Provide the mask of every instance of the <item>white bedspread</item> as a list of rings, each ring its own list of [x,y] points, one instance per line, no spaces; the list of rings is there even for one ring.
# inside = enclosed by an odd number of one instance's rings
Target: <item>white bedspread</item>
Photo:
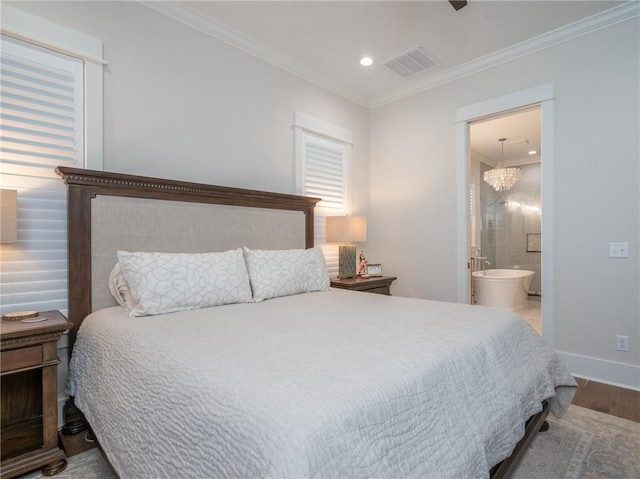
[[[99,310],[85,320],[80,330],[71,361],[68,390],[94,429],[112,465],[122,478],[157,478],[268,477],[279,478],[487,478],[491,466],[508,456],[524,431],[524,420],[540,410],[540,401],[549,397],[553,414],[561,415],[573,397],[575,381],[557,357],[522,319],[511,313],[480,307],[336,290],[273,299],[257,304],[238,304],[131,320],[122,307]]]

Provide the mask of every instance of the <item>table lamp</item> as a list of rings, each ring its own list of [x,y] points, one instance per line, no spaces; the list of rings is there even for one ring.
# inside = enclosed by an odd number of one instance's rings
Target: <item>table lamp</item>
[[[356,246],[353,242],[359,242],[366,241],[367,233],[367,222],[365,217],[345,216],[331,216],[326,218],[326,240],[329,242],[339,242],[339,268],[338,279],[349,278],[357,276]]]
[[[17,190],[0,189],[0,218],[1,222],[0,229],[0,243],[14,243],[17,238]]]

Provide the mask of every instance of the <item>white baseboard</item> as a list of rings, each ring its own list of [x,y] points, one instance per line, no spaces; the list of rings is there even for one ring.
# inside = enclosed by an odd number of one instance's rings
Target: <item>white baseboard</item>
[[[573,375],[578,377],[595,381],[632,390],[640,391],[640,366],[627,364],[574,354],[560,351],[556,351],[558,355]]]

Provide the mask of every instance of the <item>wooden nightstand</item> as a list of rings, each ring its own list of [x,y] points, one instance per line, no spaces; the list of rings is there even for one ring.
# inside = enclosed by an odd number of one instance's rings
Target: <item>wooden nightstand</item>
[[[74,326],[59,311],[47,311],[39,314],[48,317],[46,321],[30,323],[23,323],[19,321],[0,321],[1,417],[0,474],[1,478],[10,478],[41,467],[43,475],[50,476],[63,471],[66,467],[66,456],[63,450],[58,447],[57,390],[57,366],[60,362],[57,353],[57,343],[64,331]]]
[[[335,279],[331,280],[330,285],[335,288],[381,294],[390,295],[390,289],[391,283],[397,279],[396,277],[381,276],[379,277],[374,277],[362,278],[362,277],[342,279]]]

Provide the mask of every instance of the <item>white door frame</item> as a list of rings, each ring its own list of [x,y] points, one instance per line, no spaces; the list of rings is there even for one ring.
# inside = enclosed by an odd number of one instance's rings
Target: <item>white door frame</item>
[[[555,113],[555,100],[553,84],[549,83],[540,86],[470,105],[458,108],[456,117],[457,219],[458,240],[457,245],[457,302],[468,303],[470,298],[468,265],[469,259],[468,201],[469,141],[469,124],[480,119],[529,106],[541,105],[541,159],[542,257],[542,337],[549,346],[553,348],[555,339],[554,318],[554,274],[553,195],[554,189],[553,180]]]

